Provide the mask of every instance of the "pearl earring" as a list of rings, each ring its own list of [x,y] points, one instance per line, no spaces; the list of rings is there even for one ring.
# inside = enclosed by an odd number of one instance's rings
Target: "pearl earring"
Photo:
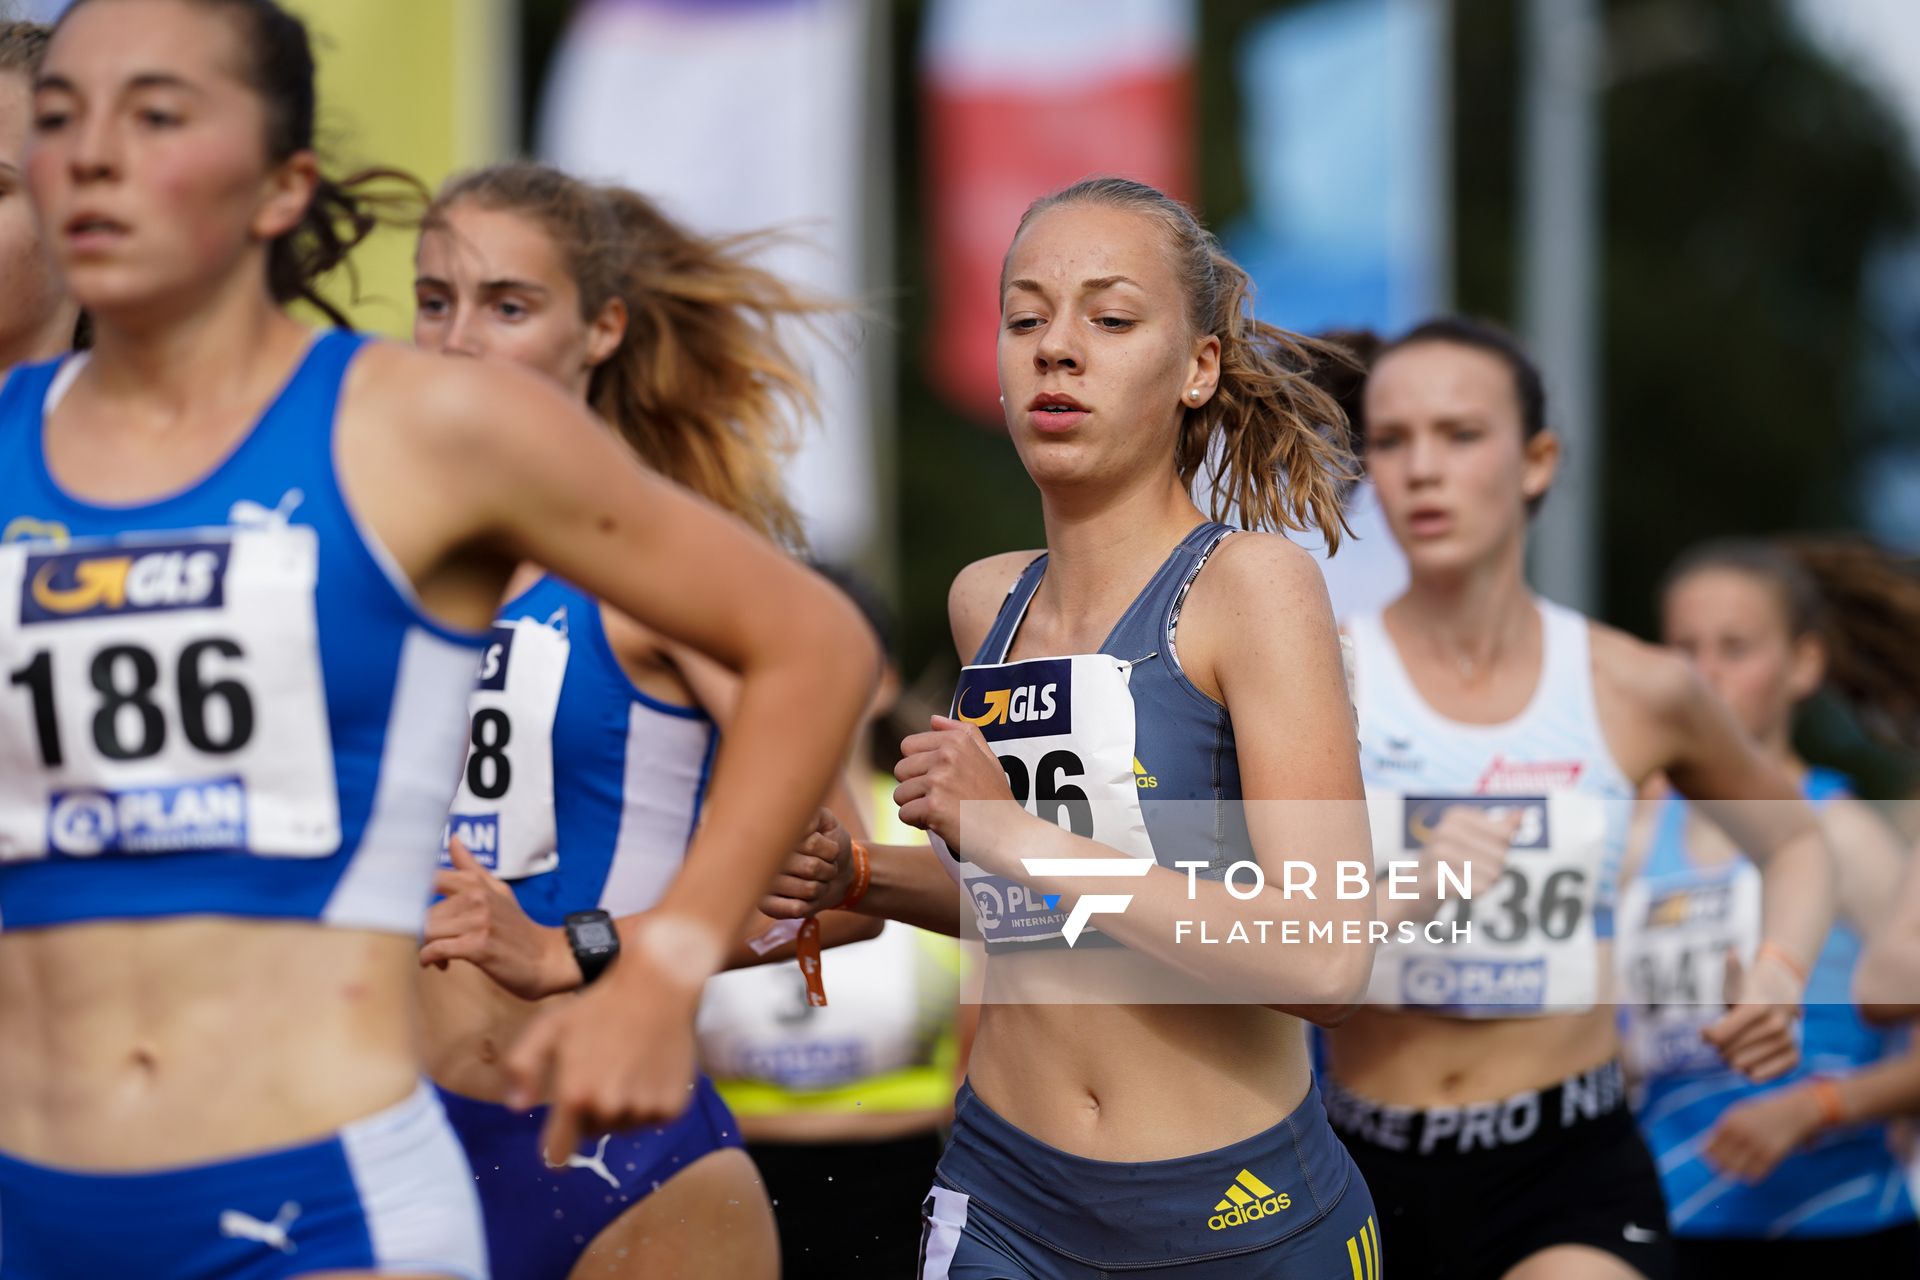
[[[1201,393],[1200,389],[1190,389],[1188,392],[1189,397],[1196,400],[1200,397]]]

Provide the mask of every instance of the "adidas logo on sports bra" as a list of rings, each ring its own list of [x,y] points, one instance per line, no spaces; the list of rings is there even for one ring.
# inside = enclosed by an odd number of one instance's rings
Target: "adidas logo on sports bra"
[[[1279,1214],[1291,1207],[1290,1195],[1284,1192],[1276,1192],[1246,1169],[1242,1169],[1214,1208],[1215,1212],[1208,1220],[1209,1229],[1217,1231],[1254,1222]]]

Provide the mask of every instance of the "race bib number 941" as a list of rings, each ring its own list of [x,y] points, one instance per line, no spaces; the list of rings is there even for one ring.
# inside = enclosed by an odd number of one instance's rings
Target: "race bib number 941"
[[[55,549],[27,544],[0,545],[0,861],[217,850],[297,857],[330,855],[339,846],[339,817],[313,603],[318,564],[317,537],[310,528],[280,526],[261,530],[207,530],[143,539],[79,542]]]

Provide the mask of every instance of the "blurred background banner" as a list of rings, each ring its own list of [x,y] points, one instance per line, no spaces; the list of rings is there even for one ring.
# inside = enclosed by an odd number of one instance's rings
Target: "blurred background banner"
[[[795,237],[762,253],[762,264],[804,287],[851,300],[865,300],[870,274],[869,191],[887,185],[884,163],[869,156],[871,9],[869,0],[590,0],[576,8],[548,72],[537,125],[539,156],[581,176],[624,184],[659,201],[669,214],[708,234],[782,227]],[[851,560],[866,550],[877,531],[869,351],[846,341],[845,326],[807,340],[821,394],[823,427],[809,432],[788,482],[818,554]]]
[[[1450,4],[1442,0],[1318,0],[1258,20],[1239,47],[1234,68],[1243,111],[1241,144],[1249,205],[1224,231],[1225,246],[1254,279],[1260,318],[1301,333],[1343,329],[1395,334],[1448,306],[1451,255],[1449,105]],[[1354,534],[1330,560],[1317,536],[1301,539],[1320,556],[1338,617],[1378,609],[1405,588],[1406,567],[1386,528],[1370,484],[1357,487],[1348,511]]]
[[[921,46],[923,167],[930,237],[933,319],[927,354],[930,378],[949,402],[984,423],[1001,423],[995,356],[999,312],[998,277],[1002,260],[1022,211],[1036,198],[1088,176],[1110,174],[1142,180],[1187,201],[1194,198],[1193,97],[1194,0],[931,0]]]
[[[1337,327],[1397,332],[1446,305],[1451,250],[1448,121],[1449,4],[1432,0],[1319,0],[1260,20],[1239,48],[1235,69],[1243,110],[1241,145],[1250,206],[1223,233],[1227,249],[1255,277],[1262,318],[1301,332]]]
[[[492,161],[512,152],[518,111],[518,7],[509,0],[285,0],[311,27],[318,61],[319,139],[325,161],[338,173],[366,166],[395,167],[413,175],[432,189],[453,172]],[[353,302],[346,272],[328,280],[328,297],[347,312],[356,327],[403,339],[410,335],[413,315],[412,262],[415,233],[410,227],[383,227],[353,256],[359,299]]]

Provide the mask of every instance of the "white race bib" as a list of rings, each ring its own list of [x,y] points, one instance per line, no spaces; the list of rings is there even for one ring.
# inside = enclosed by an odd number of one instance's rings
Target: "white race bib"
[[[1626,1048],[1629,1065],[1641,1076],[1724,1070],[1724,1060],[1701,1038],[1701,1032],[1724,1015],[1725,962],[1731,953],[1750,966],[1760,941],[1762,884],[1758,870],[1744,859],[1713,870],[1634,880],[1621,894],[1615,955],[1622,1004],[1626,1011]]]
[[[1594,906],[1604,887],[1597,882],[1609,864],[1607,813],[1599,796],[1564,791],[1545,795],[1419,796],[1370,787],[1368,797],[1377,871],[1417,860],[1448,807],[1465,806],[1497,816],[1518,811],[1521,817],[1501,876],[1494,885],[1473,884],[1471,903],[1453,895],[1441,901],[1432,926],[1411,942],[1395,938],[1377,949],[1368,996],[1369,1002],[1474,1017],[1507,1017],[1579,1011],[1592,1007],[1597,998],[1597,955]],[[1455,923],[1471,925],[1465,940],[1453,941]],[[1380,893],[1387,893],[1391,881],[1380,880]]]
[[[210,529],[81,541],[57,548],[23,543],[0,545],[0,861],[240,849],[259,856],[322,857],[339,849],[340,822],[315,613],[319,539],[312,528],[283,525],[257,529]]]
[[[1000,760],[1015,799],[1035,815],[1131,856],[1151,860],[1154,855],[1139,802],[1135,763],[1135,708],[1129,688],[1130,665],[1103,653],[964,668],[960,680],[954,715],[977,726]],[[979,869],[934,836],[933,843],[969,895],[987,946],[1044,943],[1060,936],[1067,916],[1057,895]]]
[[[552,761],[553,728],[570,649],[564,614],[546,622],[527,617],[495,625],[482,660],[477,686],[470,697],[470,747],[449,817],[447,837],[458,838],[480,863],[505,880],[517,880],[553,870],[558,864]]]

